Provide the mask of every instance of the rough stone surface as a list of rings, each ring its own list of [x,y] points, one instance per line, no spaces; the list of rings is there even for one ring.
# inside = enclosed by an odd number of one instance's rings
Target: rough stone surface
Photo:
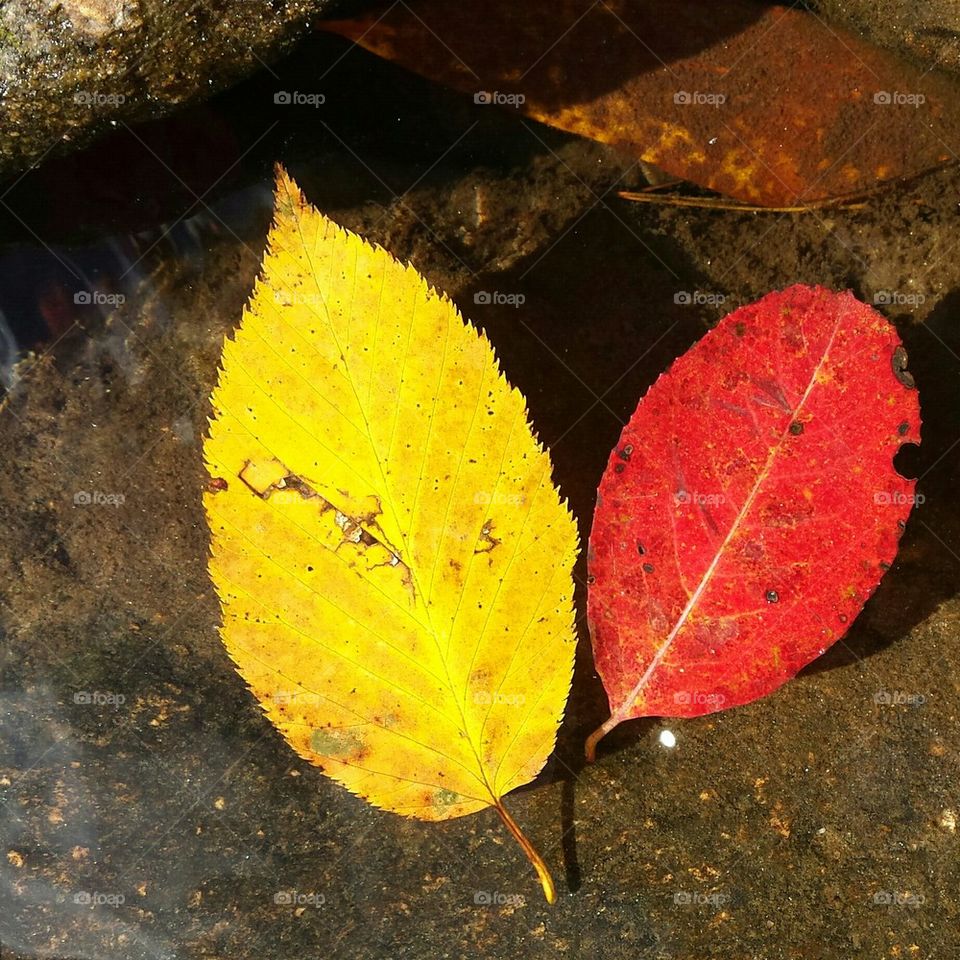
[[[0,179],[16,174],[49,153],[79,147],[114,125],[156,118],[185,103],[210,95],[282,54],[304,30],[311,19],[331,7],[330,0],[220,0],[214,3],[180,0],[11,0],[0,5]]]

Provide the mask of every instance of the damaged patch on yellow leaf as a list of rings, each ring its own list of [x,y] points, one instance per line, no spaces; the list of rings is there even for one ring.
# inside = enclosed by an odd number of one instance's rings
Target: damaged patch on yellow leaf
[[[222,641],[264,710],[296,752],[372,805],[427,821],[460,817],[494,804],[512,832],[516,829],[499,798],[537,775],[552,749],[570,686],[574,652],[572,569],[578,547],[575,523],[552,482],[549,456],[532,435],[523,398],[500,374],[490,343],[414,270],[327,219],[307,204],[296,185],[279,169],[275,215],[261,274],[234,338],[226,340],[204,455],[211,478],[204,500],[212,538],[211,575],[222,603]],[[517,831],[552,897],[547,871]]]

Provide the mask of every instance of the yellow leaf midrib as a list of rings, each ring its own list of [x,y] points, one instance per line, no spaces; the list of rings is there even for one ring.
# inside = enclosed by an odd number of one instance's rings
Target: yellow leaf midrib
[[[393,514],[395,529],[403,536],[402,528],[395,511],[393,498],[387,496],[389,488],[384,470],[384,463],[374,441],[366,409],[360,399],[355,380],[349,373],[350,365],[326,304],[326,299],[308,246],[302,230],[302,222],[296,210],[296,204],[291,202],[297,232],[320,299],[326,313],[326,322],[336,348],[343,360],[345,370],[357,407],[364,421],[366,437],[379,472],[383,494],[382,502]],[[441,648],[440,639],[432,618],[429,600],[423,591],[406,537],[398,547],[411,575],[417,596],[422,598],[429,625],[429,633],[435,644],[444,669],[448,692],[459,716],[461,729],[467,739],[477,765],[476,772],[493,800],[499,799],[488,779],[478,746],[471,735],[464,711],[459,700],[449,671],[447,652]],[[404,364],[407,357],[414,318],[411,317],[404,353]],[[378,309],[375,327],[375,336],[379,336],[382,298],[378,302]],[[447,314],[447,339],[451,321],[460,319],[452,308]],[[317,227],[318,234],[323,220],[318,218]],[[383,266],[381,276],[385,278],[387,266]],[[355,299],[355,289],[351,294],[351,304]],[[450,487],[456,488],[455,481]]]

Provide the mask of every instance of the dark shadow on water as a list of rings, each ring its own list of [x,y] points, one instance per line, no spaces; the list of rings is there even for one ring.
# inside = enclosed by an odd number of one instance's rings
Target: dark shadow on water
[[[424,5],[412,14],[401,7],[383,17],[388,28],[402,34],[402,60],[445,82],[468,85],[474,80],[479,90],[493,88],[502,93],[515,92],[553,112],[591,102],[621,88],[643,74],[666,72],[668,87],[676,77],[668,65],[696,55],[740,34],[763,15],[765,4],[741,0],[719,4],[703,0],[633,0],[612,4],[580,0],[566,0],[548,7],[502,0],[480,4],[452,4],[441,1]],[[361,35],[370,29],[389,4],[385,4],[350,35]]]
[[[366,205],[383,209],[412,187],[440,189],[478,167],[503,174],[529,164],[533,156],[570,140],[568,135],[538,126],[536,138],[523,131],[516,113],[477,107],[469,98],[432,84],[331,35],[318,34],[305,40],[290,57],[210,100],[165,119],[119,129],[80,152],[48,161],[7,185],[0,211],[0,375],[24,350],[40,348],[64,334],[80,315],[85,329],[96,329],[99,311],[77,304],[77,294],[132,297],[150,281],[149,268],[166,260],[187,260],[202,271],[209,249],[220,241],[239,241],[260,252],[272,209],[273,164],[280,159],[300,182],[311,202],[331,215]],[[277,91],[312,91],[320,87],[326,100],[318,107],[275,104]]]
[[[573,779],[565,779],[562,784],[561,791],[561,798],[560,821],[562,833],[562,847],[566,885],[570,893],[576,893],[580,888],[582,883],[581,870],[577,850],[577,842],[575,818],[575,795]]]
[[[586,619],[586,553],[598,481],[622,429],[644,393],[675,359],[696,342],[718,317],[675,301],[677,291],[699,288],[689,266],[667,243],[651,245],[650,235],[625,219],[625,202],[613,199],[589,212],[544,255],[495,278],[497,292],[524,295],[520,307],[473,304],[473,289],[460,297],[471,320],[485,330],[512,384],[527,398],[531,421],[551,453],[556,481],[580,524],[581,552],[575,571],[578,646],[571,692],[555,752],[539,777],[525,789],[535,790],[545,782],[561,782],[560,837],[567,887],[572,893],[582,884],[577,849],[577,782],[584,767],[584,740],[609,716],[605,691],[594,670]],[[635,744],[658,721],[646,718],[620,726],[600,743],[597,759]],[[480,278],[476,289],[490,291],[492,279]]]

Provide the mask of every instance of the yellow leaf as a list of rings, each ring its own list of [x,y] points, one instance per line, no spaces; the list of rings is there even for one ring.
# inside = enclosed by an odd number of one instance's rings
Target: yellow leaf
[[[501,797],[537,776],[553,747],[570,685],[574,652],[572,569],[577,551],[576,525],[552,482],[549,456],[531,434],[523,398],[500,374],[490,343],[414,270],[332,222],[306,203],[295,183],[278,167],[275,217],[259,280],[233,339],[226,339],[205,454],[211,481],[204,500],[212,537],[210,571],[222,605],[221,639],[264,711],[298,754],[371,804],[407,816],[441,821],[494,806],[537,868],[549,900],[554,896],[548,871],[503,807]]]

